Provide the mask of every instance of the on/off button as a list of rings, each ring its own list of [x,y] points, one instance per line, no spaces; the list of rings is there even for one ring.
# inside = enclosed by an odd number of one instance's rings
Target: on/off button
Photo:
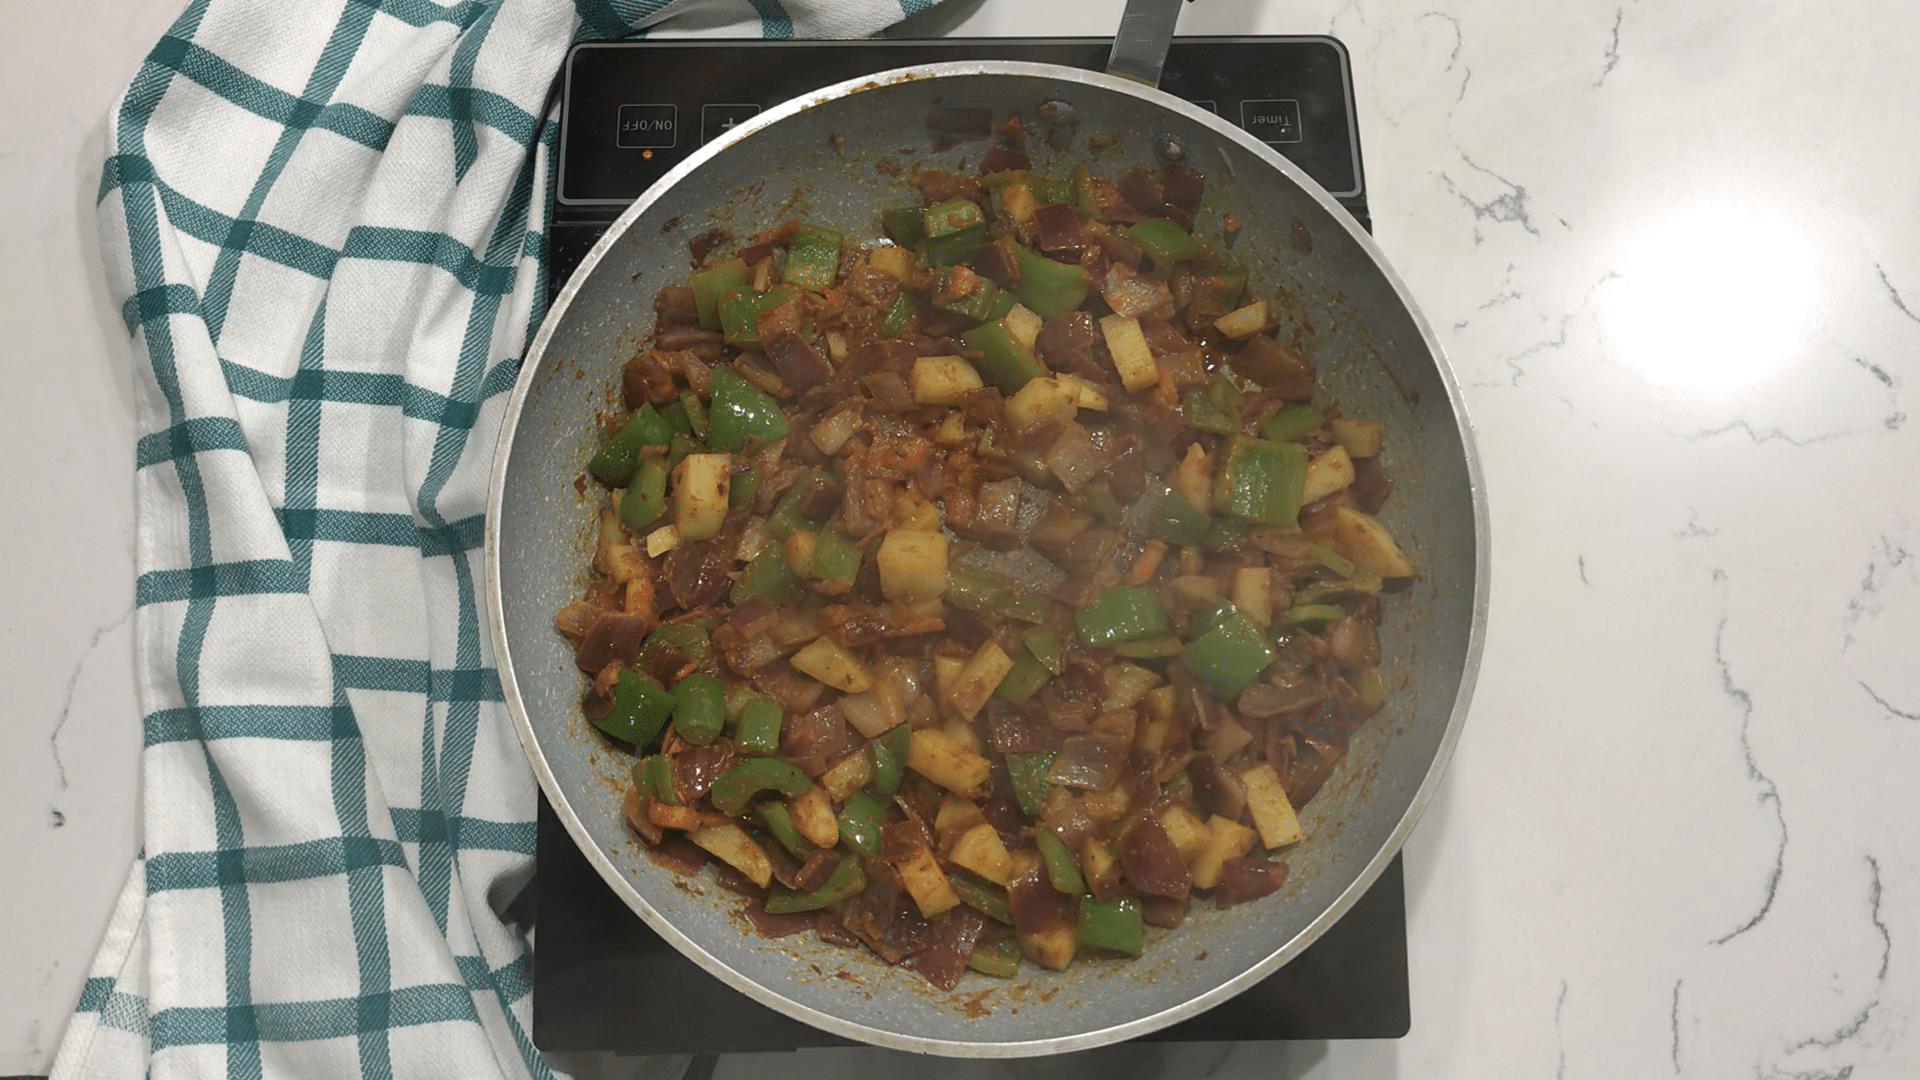
[[[1241,126],[1254,137],[1270,144],[1299,143],[1303,139],[1299,101],[1289,99],[1264,99],[1241,101]]]
[[[669,104],[631,104],[619,106],[616,147],[637,149],[672,148],[677,144],[677,106]]]

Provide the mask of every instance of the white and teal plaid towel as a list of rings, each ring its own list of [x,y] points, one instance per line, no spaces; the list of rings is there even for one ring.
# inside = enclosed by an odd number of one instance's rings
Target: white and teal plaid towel
[[[694,18],[772,37],[865,35],[932,3],[925,0],[195,0],[143,64],[114,114],[98,207],[110,275],[143,365],[139,388],[137,671],[145,727],[143,844],[54,1067],[56,1077],[514,1077],[549,1074],[528,1039],[530,955],[525,939],[500,913],[531,875],[536,786],[503,707],[480,600],[483,498],[503,403],[546,305],[545,209],[558,126],[544,110],[568,44]]]

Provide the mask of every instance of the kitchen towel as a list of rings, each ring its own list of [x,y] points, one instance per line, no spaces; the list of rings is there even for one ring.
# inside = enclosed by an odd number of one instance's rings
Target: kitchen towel
[[[529,1039],[530,950],[506,909],[531,876],[536,786],[503,706],[480,594],[485,490],[503,405],[546,305],[546,209],[558,130],[548,94],[570,43],[683,25],[771,37],[868,35],[933,0],[194,0],[144,62],[112,116],[98,208],[108,273],[138,357],[136,674],[144,721],[142,846],[53,1068],[55,1077],[512,1077],[552,1075]]]

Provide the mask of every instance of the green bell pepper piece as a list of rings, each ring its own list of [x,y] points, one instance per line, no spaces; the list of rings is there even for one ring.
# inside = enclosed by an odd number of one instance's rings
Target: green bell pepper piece
[[[882,227],[887,236],[900,246],[912,248],[926,240],[923,207],[884,208],[881,212]]]
[[[1279,626],[1286,628],[1321,625],[1343,616],[1346,612],[1338,606],[1327,604],[1297,604],[1285,611],[1277,621]]]
[[[849,542],[832,528],[823,528],[818,534],[813,557],[812,577],[824,583],[845,583],[850,586],[855,580],[863,563],[864,549]]]
[[[777,439],[790,431],[789,423],[775,400],[748,382],[730,367],[718,366],[713,369],[711,380],[711,404],[708,415],[712,448],[716,450],[740,453],[750,439]]]
[[[1164,636],[1170,632],[1167,615],[1155,589],[1144,586],[1116,586],[1105,591],[1089,606],[1078,611],[1076,617],[1082,642],[1091,647],[1101,647],[1128,640]]]
[[[1185,545],[1199,544],[1206,538],[1212,517],[1203,509],[1197,508],[1184,496],[1168,489],[1159,496],[1149,534],[1174,544]]]
[[[1022,304],[1045,318],[1053,318],[1075,310],[1084,300],[1091,286],[1087,271],[1079,264],[1065,264],[1035,253],[1024,247],[1015,247],[1014,254],[1020,277],[1013,291]]]
[[[674,688],[676,702],[673,715],[673,727],[688,743],[698,746],[708,745],[721,734],[725,724],[725,686],[717,677],[702,673],[685,676]]]
[[[673,805],[681,805],[683,800],[674,781],[671,759],[664,755],[649,755],[635,764],[632,773],[635,786],[643,794]]]
[[[1049,176],[1030,176],[1029,185],[1039,205],[1071,202],[1073,198],[1072,182],[1070,178],[1060,178]]]
[[[1056,676],[1064,673],[1065,663],[1064,652],[1057,636],[1050,627],[1043,625],[1029,627],[1022,632],[1022,640],[1028,650],[1047,672]]]
[[[1080,945],[1138,956],[1143,946],[1143,920],[1138,900],[1132,897],[1117,897],[1105,902],[1088,897],[1080,901],[1078,921]]]
[[[882,833],[887,813],[887,804],[872,794],[864,790],[853,794],[837,818],[841,838],[848,848],[860,854],[877,857],[881,851]]]
[[[1006,939],[992,944],[975,946],[970,956],[969,967],[973,970],[990,977],[1011,979],[1017,975],[1022,954],[1015,939]]]
[[[1072,200],[1077,213],[1083,221],[1095,220],[1100,216],[1095,184],[1090,171],[1085,165],[1075,166],[1071,181]]]
[[[981,352],[979,367],[984,377],[1009,398],[1033,378],[1045,376],[1048,372],[1031,351],[1021,344],[1002,320],[982,324],[963,332],[960,336],[966,345]]]
[[[639,749],[646,749],[657,738],[670,716],[675,703],[674,695],[643,672],[631,667],[622,671],[613,689],[613,706],[608,715],[594,722],[602,731]]]
[[[752,559],[741,573],[730,592],[730,600],[735,606],[755,596],[764,595],[777,606],[793,603],[803,595],[801,582],[788,565],[779,545],[770,544]]]
[[[1112,647],[1116,655],[1131,658],[1140,658],[1153,659],[1180,655],[1187,646],[1172,635],[1158,637],[1117,643]]]
[[[803,861],[810,857],[816,848],[802,836],[792,821],[789,809],[784,802],[769,800],[759,804],[757,808],[758,815],[776,841],[797,858]]]
[[[981,223],[951,234],[937,237],[929,237],[926,241],[927,263],[932,266],[951,266],[967,261],[987,239],[987,227]]]
[[[1216,372],[1209,380],[1206,386],[1187,395],[1183,400],[1182,411],[1184,421],[1188,427],[1228,435],[1239,433],[1242,429],[1245,395],[1226,375]]]
[[[1228,439],[1215,480],[1213,496],[1217,508],[1233,516],[1267,526],[1296,526],[1303,499],[1307,462],[1306,449],[1298,443],[1269,441],[1236,434]]]
[[[1320,564],[1341,578],[1351,578],[1357,569],[1353,562],[1335,550],[1323,544],[1313,543],[1309,549]]]
[[[825,472],[816,468],[801,476],[782,496],[764,523],[764,530],[775,539],[783,542],[796,531],[819,532],[824,528],[824,521],[804,516],[801,511],[802,504],[819,488],[831,482]]]
[[[708,410],[694,391],[690,389],[680,392],[680,402],[687,415],[693,437],[702,441],[708,440],[710,431],[709,426]]]
[[[688,456],[694,453],[703,451],[703,447],[690,435],[676,432],[670,444],[668,459],[671,468],[676,468]],[[682,409],[681,415],[685,415]]]
[[[1221,701],[1232,701],[1274,660],[1275,653],[1256,628],[1228,602],[1222,601],[1209,611],[1196,614],[1194,625],[1196,636],[1180,659],[1202,685]]]
[[[993,314],[1000,306],[1005,294],[994,282],[981,277],[973,290],[965,296],[938,305],[941,309],[965,316],[977,322],[986,321],[991,317],[1003,317],[1006,310],[1001,311],[999,316]],[[945,292],[955,271],[949,270],[947,275],[935,289],[936,296]],[[1009,301],[1005,309],[1010,311],[1011,305]]]
[[[719,314],[721,299],[733,291],[747,288],[750,283],[750,272],[744,261],[737,257],[694,275],[691,279],[699,322],[702,329],[709,331],[720,331],[722,327]]]
[[[762,477],[762,469],[755,463],[742,472],[733,475],[729,489],[729,507],[737,507],[751,504],[755,497]]]
[[[745,705],[741,713],[735,735],[736,746],[744,753],[752,755],[772,755],[778,751],[784,711],[780,705],[772,700],[756,696]]]
[[[661,405],[658,416],[669,426],[671,432],[691,437],[693,429],[683,404],[678,399]],[[671,444],[671,435],[667,441]]]
[[[634,666],[644,669],[650,666],[663,647],[673,647],[695,661],[703,661],[711,655],[709,636],[707,630],[697,623],[675,623],[661,626],[650,634],[637,653]]]
[[[1128,236],[1142,247],[1146,255],[1154,261],[1157,276],[1165,276],[1176,262],[1191,260],[1200,254],[1202,248],[1187,231],[1174,221],[1162,218],[1155,218],[1134,225],[1126,231]]]
[[[923,235],[929,240],[962,232],[967,229],[985,224],[984,213],[977,203],[962,195],[925,208],[922,212]]]
[[[1023,815],[1030,819],[1038,818],[1042,804],[1051,793],[1055,785],[1045,779],[1057,755],[1057,751],[1034,751],[1022,753],[1011,753],[1004,755],[1012,786]]]
[[[1044,623],[1049,615],[1050,601],[1044,594],[1019,591],[1010,580],[991,572],[950,563],[948,575],[948,588],[944,598],[959,607],[980,613],[1003,614],[1027,623]]]
[[[844,237],[842,231],[822,226],[803,224],[790,244],[783,277],[786,282],[809,289],[822,290],[829,288],[836,280]]]
[[[1311,405],[1297,404],[1284,407],[1274,414],[1262,429],[1262,436],[1270,441],[1283,442],[1294,441],[1319,430],[1326,420],[1323,411]]]
[[[653,456],[640,464],[622,498],[620,512],[621,518],[628,528],[636,532],[646,529],[665,513],[668,505],[666,492],[669,469],[666,459]]]
[[[1099,520],[1104,524],[1114,526],[1121,524],[1125,511],[1114,495],[1108,482],[1104,479],[1097,479],[1086,484],[1081,493],[1087,508]]]
[[[905,777],[905,764],[910,752],[912,732],[910,725],[901,723],[870,742],[873,759],[873,788],[882,795],[891,796],[897,793]]]
[[[617,435],[603,446],[588,463],[588,471],[598,479],[612,487],[623,487],[628,485],[638,464],[638,451],[646,445],[667,445],[673,432],[650,403],[644,403]]]
[[[729,293],[720,300],[718,311],[725,342],[742,348],[758,349],[762,346],[758,326],[758,318],[760,314],[796,300],[798,291],[791,284],[782,284],[774,287],[764,294],[756,294],[749,288],[741,288]]]
[[[808,777],[792,764],[773,758],[754,758],[718,776],[710,790],[709,797],[715,809],[724,814],[737,815],[759,791],[771,789],[788,796],[798,796],[813,786]]]
[[[879,332],[885,338],[897,338],[906,332],[917,309],[917,305],[910,294],[904,292],[897,297],[880,323]]]
[[[1005,888],[979,877],[971,872],[957,867],[947,868],[949,881],[956,894],[963,903],[999,922],[1010,925],[1013,921]]]
[[[1056,891],[1069,895],[1084,895],[1088,890],[1075,857],[1052,831],[1043,828],[1036,832],[1035,840],[1042,857],[1051,885]]]
[[[866,880],[858,856],[849,854],[843,856],[838,866],[825,885],[811,892],[799,892],[777,885],[773,888],[764,905],[769,914],[788,914],[822,909],[855,896],[865,888]]]
[[[1050,673],[1037,659],[1023,652],[1014,660],[1013,664],[996,688],[995,694],[1016,704],[1025,704],[1051,677]]]

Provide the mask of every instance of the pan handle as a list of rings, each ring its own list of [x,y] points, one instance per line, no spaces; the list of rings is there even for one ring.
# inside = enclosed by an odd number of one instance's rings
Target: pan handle
[[[1106,69],[1108,73],[1154,86],[1158,85],[1181,5],[1181,0],[1128,0]]]

